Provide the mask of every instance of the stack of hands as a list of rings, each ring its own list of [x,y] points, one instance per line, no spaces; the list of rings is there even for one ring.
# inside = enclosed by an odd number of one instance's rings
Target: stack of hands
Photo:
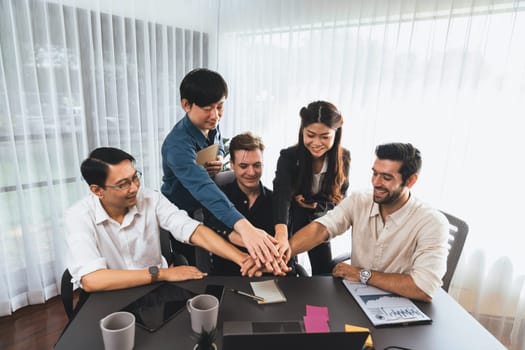
[[[272,237],[262,230],[256,229],[256,233],[243,238],[244,243],[249,253],[243,260],[241,268],[241,273],[243,276],[258,277],[265,273],[272,273],[277,276],[283,276],[292,270],[287,264],[291,257],[291,249],[286,235],[280,234],[276,231],[276,238]]]
[[[257,229],[251,234],[246,234],[242,235],[243,245],[247,248],[249,255],[244,260],[241,269],[242,276],[256,277],[261,276],[263,272],[272,273],[277,276],[283,276],[292,270],[287,265],[291,257],[291,248],[288,239],[288,231],[286,225],[282,224],[277,224],[275,231],[275,238],[267,234],[265,231]],[[295,202],[301,207],[308,209],[315,209],[318,203],[312,200],[308,200],[300,194],[294,197]]]

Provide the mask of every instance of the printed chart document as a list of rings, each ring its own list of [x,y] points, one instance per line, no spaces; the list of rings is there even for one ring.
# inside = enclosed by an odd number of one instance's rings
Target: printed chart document
[[[197,152],[196,161],[197,164],[202,165],[209,161],[213,161],[217,160],[217,156],[219,147],[219,144],[213,144]]]
[[[381,327],[401,325],[424,324],[432,323],[432,320],[417,307],[410,299],[370,286],[358,282],[354,282],[343,280],[344,285],[362,309],[373,325],[377,327]]]
[[[282,302],[286,302],[286,298],[274,279],[258,282],[250,282],[251,287],[255,295],[262,297],[265,301],[258,301],[259,304],[278,303]]]

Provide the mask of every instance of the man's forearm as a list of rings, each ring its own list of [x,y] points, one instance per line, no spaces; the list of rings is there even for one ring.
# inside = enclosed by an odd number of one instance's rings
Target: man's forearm
[[[229,241],[237,246],[245,247],[244,240],[243,242],[242,237],[238,232],[234,231],[231,231],[228,236]]]
[[[293,256],[303,252],[308,251],[328,239],[329,235],[326,227],[319,223],[314,221],[309,224],[301,229],[292,236],[289,242],[291,249],[291,255]]]
[[[101,269],[82,276],[81,281],[82,287],[86,292],[103,291],[120,289],[133,287],[147,284],[151,282],[151,276],[147,269],[137,270],[125,270]]]
[[[409,298],[430,302],[431,301],[431,297],[421,290],[415,283],[410,275],[395,273],[384,273],[373,270],[370,279],[368,279],[367,284],[377,288]],[[340,277],[351,281],[358,282],[360,281],[360,273],[362,267],[346,263],[338,263],[333,270],[333,275],[336,277]]]
[[[191,243],[203,248],[221,257],[232,261],[241,266],[246,255],[236,248],[231,244],[204,225],[199,225],[191,236],[190,241]]]
[[[368,281],[368,284],[373,286],[408,298],[429,302],[432,300],[431,296],[422,291],[415,283],[411,276],[406,274],[388,273],[384,273],[373,271],[372,276]]]

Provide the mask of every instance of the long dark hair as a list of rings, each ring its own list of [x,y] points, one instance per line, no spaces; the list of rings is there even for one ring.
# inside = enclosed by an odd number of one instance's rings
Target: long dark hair
[[[346,179],[344,172],[343,157],[343,150],[341,146],[341,142],[343,118],[341,114],[333,104],[325,101],[317,101],[311,103],[306,107],[302,107],[300,111],[301,124],[299,135],[297,148],[298,156],[299,176],[297,184],[296,193],[301,193],[306,196],[311,195],[311,191],[313,178],[313,159],[311,154],[306,148],[304,144],[303,133],[304,128],[313,123],[321,123],[332,129],[336,130],[333,147],[324,155],[327,157],[327,171],[321,185],[320,196],[327,200],[338,204],[342,199],[341,189]]]

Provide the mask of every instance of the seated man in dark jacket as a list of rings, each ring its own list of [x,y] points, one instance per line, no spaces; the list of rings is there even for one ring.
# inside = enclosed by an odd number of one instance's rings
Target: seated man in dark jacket
[[[239,212],[255,227],[274,235],[274,227],[272,207],[272,191],[265,187],[260,180],[263,168],[263,155],[264,145],[259,137],[248,132],[235,136],[230,143],[230,166],[235,176],[231,182],[225,184],[220,187]],[[204,223],[232,243],[240,247],[244,247],[243,241],[239,233],[228,227],[216,218],[208,211],[204,209]],[[210,275],[240,275],[239,266],[216,255],[212,255]]]

